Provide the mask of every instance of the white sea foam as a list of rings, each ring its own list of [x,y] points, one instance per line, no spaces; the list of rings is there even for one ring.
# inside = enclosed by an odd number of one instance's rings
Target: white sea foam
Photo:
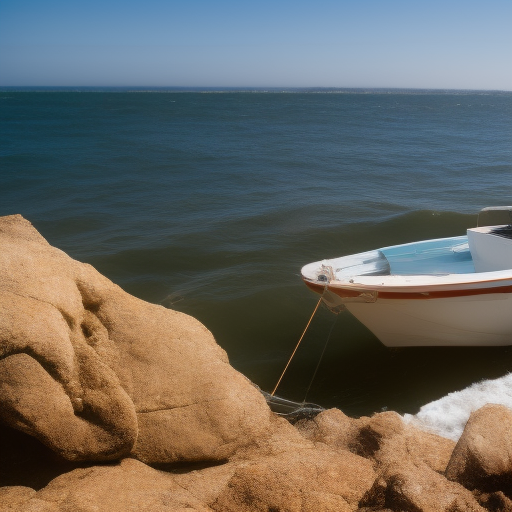
[[[460,391],[450,393],[442,398],[424,405],[416,415],[404,414],[404,420],[424,430],[434,432],[444,437],[457,441],[461,435],[471,412],[475,411],[487,403],[500,404],[512,409],[512,372],[505,376],[494,380],[485,380],[474,384]]]

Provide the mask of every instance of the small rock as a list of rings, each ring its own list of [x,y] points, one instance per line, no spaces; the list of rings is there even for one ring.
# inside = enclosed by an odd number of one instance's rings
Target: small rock
[[[480,505],[469,491],[457,483],[449,481],[424,464],[415,465],[410,463],[404,463],[391,466],[384,471],[361,501],[360,507],[372,507],[377,510],[386,508],[397,512],[485,512],[484,508]]]
[[[25,502],[26,502],[36,494],[35,490],[31,488],[22,486],[5,486],[0,488],[0,512],[15,512],[20,510]]]
[[[503,491],[507,496],[512,497],[512,411],[503,405],[488,404],[471,414],[462,435],[454,449],[446,471],[447,478],[460,483],[469,489],[478,489],[486,492]]]
[[[372,485],[375,475],[370,462],[349,452],[338,452],[318,446],[299,449],[272,456],[249,461],[239,466],[218,498],[210,507],[219,512],[266,512],[270,511],[291,512],[346,512],[356,510],[359,501]]]

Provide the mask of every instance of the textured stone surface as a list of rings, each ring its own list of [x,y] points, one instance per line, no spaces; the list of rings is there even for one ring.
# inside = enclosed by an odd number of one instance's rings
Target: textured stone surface
[[[481,493],[477,491],[474,493],[476,498],[481,505],[486,509],[492,512],[512,512],[512,500],[505,495],[502,491],[499,491],[491,493]]]
[[[65,458],[72,460],[109,460],[132,454],[145,462],[162,463],[184,460],[222,460],[232,455],[241,446],[264,434],[268,427],[269,411],[263,398],[248,380],[230,366],[225,353],[202,324],[189,316],[141,301],[126,293],[88,265],[77,262],[47,243],[28,221],[19,216],[0,217],[0,420],[35,437]]]
[[[304,512],[353,511],[357,509],[359,501],[372,485],[375,475],[370,462],[349,452],[337,452],[324,447],[303,447],[303,448],[285,452],[272,456],[259,458],[238,466],[225,488],[211,507],[220,512],[266,512],[270,510],[286,512]]]
[[[16,494],[5,497],[13,502],[18,499],[17,511],[24,512],[147,512],[186,511],[209,512],[210,509],[173,481],[172,475],[153,469],[134,459],[125,459],[118,464],[92,467],[85,469],[77,469],[58,477],[43,489],[36,493],[25,488],[10,488],[16,490]],[[0,499],[3,497],[0,489]]]
[[[34,489],[22,486],[5,486],[0,488],[0,512],[14,512],[22,509],[25,505],[36,493]]]
[[[324,444],[309,442],[292,426],[281,418],[274,418],[271,435],[242,450],[226,464],[197,471],[174,475],[174,481],[201,501],[218,511],[267,511],[272,510],[289,511],[356,510],[360,499],[371,486],[376,476],[371,462],[349,452],[334,450]]]
[[[488,404],[471,414],[461,437],[454,450],[446,471],[447,478],[458,482],[471,489],[479,489],[489,491],[504,491],[508,496],[512,496],[512,410],[500,405]]]
[[[297,423],[296,426],[303,436],[312,441],[325,443],[333,448],[348,450],[354,445],[358,430],[363,425],[368,422],[364,420],[358,420],[348,417],[340,409],[333,408],[323,411],[311,420],[304,420]]]
[[[350,451],[354,453],[374,460],[377,466],[389,464],[396,461],[409,461],[413,463],[423,463],[438,472],[444,472],[455,445],[453,441],[420,430],[403,422],[401,416],[394,412],[377,413],[370,418],[366,417],[355,419],[350,418],[337,409],[331,409],[322,412],[312,420],[302,422],[297,426],[306,438],[316,442],[322,442],[333,448]]]
[[[415,465],[407,462],[400,464],[393,464],[383,471],[370,490],[361,501],[361,507],[369,507],[373,510],[388,509],[397,512],[485,512],[485,510],[477,501],[469,491],[455,482],[451,482],[424,464]]]
[[[455,445],[454,441],[439,436],[435,434],[422,431],[410,425],[404,424],[399,428],[386,430],[387,435],[380,437],[379,448],[373,456],[380,466],[385,466],[393,464],[399,465],[405,461],[418,466],[425,465],[429,468],[443,475],[449,461]],[[373,422],[370,422],[367,428],[374,431]],[[396,413],[394,423],[402,418]],[[378,432],[382,433],[382,429]],[[383,419],[381,416],[381,423]]]

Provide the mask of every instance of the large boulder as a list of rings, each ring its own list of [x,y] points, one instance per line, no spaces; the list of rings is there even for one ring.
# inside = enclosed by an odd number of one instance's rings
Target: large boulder
[[[335,450],[321,443],[314,443],[306,439],[291,425],[281,418],[274,417],[271,435],[260,439],[252,446],[242,450],[226,464],[197,471],[174,475],[174,481],[197,498],[218,512],[265,512],[272,511],[291,512],[352,511],[357,509],[359,501],[370,489],[376,477],[372,462],[347,451]]]
[[[507,496],[512,497],[512,411],[504,406],[500,405],[488,404],[471,414],[462,435],[455,448],[446,470],[446,477],[458,482],[470,489],[477,489],[488,492],[503,491]]]
[[[345,512],[357,510],[360,500],[372,484],[375,476],[370,462],[349,452],[341,453],[326,448],[312,447],[283,453],[272,457],[260,458],[239,466],[218,498],[211,506],[219,512],[267,512],[271,510],[286,512],[327,512],[332,511]]]
[[[0,421],[35,437],[64,458],[72,460],[110,460],[130,454],[148,463],[167,463],[179,461],[223,460],[231,456],[241,447],[264,435],[269,427],[270,412],[261,394],[248,380],[230,366],[226,355],[203,325],[190,316],[142,301],[126,293],[89,265],[77,262],[58,249],[51,247],[27,220],[16,214],[0,219]]]
[[[422,431],[409,424],[404,423],[402,417],[396,413],[391,411],[376,414],[371,417],[351,418],[338,409],[330,409],[320,413],[314,419],[300,422],[297,426],[302,434],[308,439],[326,444],[331,448],[350,451],[363,457],[369,458],[375,462],[376,466],[381,466],[403,461],[408,461],[414,464],[424,463],[432,469],[440,473],[444,473],[455,445],[453,441],[434,434]]]
[[[211,512],[211,509],[173,481],[172,475],[154,469],[134,459],[128,458],[116,464],[74,470],[58,477],[38,493],[25,487],[8,487],[0,488],[0,512],[112,512],[201,512]]]
[[[457,483],[449,481],[423,463],[414,464],[403,460],[401,464],[393,464],[383,470],[368,493],[364,496],[360,503],[362,509],[379,510],[385,509],[396,512],[486,512],[469,491]]]

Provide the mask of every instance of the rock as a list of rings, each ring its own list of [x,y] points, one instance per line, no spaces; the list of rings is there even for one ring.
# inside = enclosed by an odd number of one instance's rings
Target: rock
[[[138,512],[143,510],[147,512],[186,511],[211,512],[211,509],[202,503],[173,481],[173,475],[153,469],[134,459],[125,459],[118,464],[99,466],[83,469],[76,469],[58,477],[43,489],[34,494],[24,493],[24,501],[19,502],[18,512]],[[17,495],[23,495],[20,490]]]
[[[236,469],[225,488],[210,506],[218,512],[266,512],[270,511],[291,512],[338,512],[353,511],[357,509],[359,501],[372,485],[375,475],[370,462],[349,452],[336,452],[324,446],[317,445],[284,452],[268,457],[263,457],[240,464]]]
[[[347,450],[364,457],[373,459],[377,466],[390,464],[395,461],[409,461],[413,463],[423,462],[436,471],[441,472],[445,470],[455,445],[453,441],[441,437],[418,429],[411,425],[404,423],[400,415],[394,412],[377,413],[370,418],[364,417],[357,419],[350,418],[337,409],[331,409],[322,412],[312,420],[298,424],[299,431],[307,438],[313,441],[325,443],[332,448]]]
[[[432,433],[422,431],[410,425],[405,424],[402,433],[397,433],[381,439],[379,450],[374,454],[374,458],[377,462],[379,466],[399,465],[406,461],[415,465],[420,465],[424,464],[429,468],[443,475],[451,456],[455,442]]]
[[[480,505],[469,491],[457,483],[449,481],[423,463],[416,465],[409,462],[403,462],[400,466],[396,464],[384,470],[373,486],[363,498],[360,504],[361,508],[368,507],[372,510],[387,509],[398,512],[485,512],[484,508]]]
[[[241,460],[248,460],[257,458],[263,456],[274,456],[299,450],[312,448],[316,445],[302,436],[299,431],[284,418],[274,415],[271,419],[270,426],[270,434],[255,440],[253,444],[238,452],[236,459]]]
[[[512,497],[512,411],[504,406],[500,405],[489,404],[472,413],[460,438],[454,450],[446,471],[447,478],[458,482],[470,489],[477,489],[488,492],[503,491],[507,496]]]
[[[403,446],[406,453],[410,460],[414,463],[421,462],[425,463],[428,467],[441,474],[444,474],[456,443],[450,439],[445,438],[435,434],[423,431],[408,424],[405,431],[405,442]]]
[[[321,443],[314,443],[302,437],[294,427],[281,418],[275,417],[272,421],[272,434],[259,440],[253,445],[242,450],[226,464],[195,472],[174,475],[174,481],[200,500],[219,512],[272,510],[289,511],[355,510],[359,500],[371,486],[375,478],[371,462],[346,451],[340,452],[332,449]]]
[[[218,497],[228,485],[236,470],[240,465],[240,461],[230,461],[225,463],[203,468],[190,468],[189,470],[176,472],[173,475],[173,481],[175,482],[202,503],[210,506]]]
[[[302,420],[296,424],[296,427],[303,436],[311,441],[324,443],[331,447],[346,450],[352,450],[353,445],[357,442],[355,440],[360,427],[368,422],[364,420],[357,420],[349,417],[337,408],[332,408],[322,412],[310,420]]]
[[[351,444],[351,449],[356,453],[364,457],[378,458],[378,452],[381,451],[388,441],[404,434],[404,424],[400,416],[396,412],[388,411],[389,412],[377,413],[368,419],[364,418],[359,420],[359,426],[353,436]]]
[[[48,244],[28,221],[16,215],[0,219],[0,421],[35,437],[64,458],[72,460],[114,460],[130,454],[148,463],[167,463],[179,461],[224,460],[258,437],[266,435],[269,425],[270,412],[261,394],[249,381],[230,366],[226,355],[203,325],[187,315],[144,302],[126,293],[88,265],[77,262]]]
[[[487,510],[491,512],[508,512],[512,511],[512,500],[505,496],[503,492],[500,491],[492,493],[484,493],[474,492],[474,494],[479,503]]]
[[[34,489],[22,486],[5,486],[0,488],[0,512],[15,512],[21,510],[23,506],[23,504],[30,500],[36,493]]]

